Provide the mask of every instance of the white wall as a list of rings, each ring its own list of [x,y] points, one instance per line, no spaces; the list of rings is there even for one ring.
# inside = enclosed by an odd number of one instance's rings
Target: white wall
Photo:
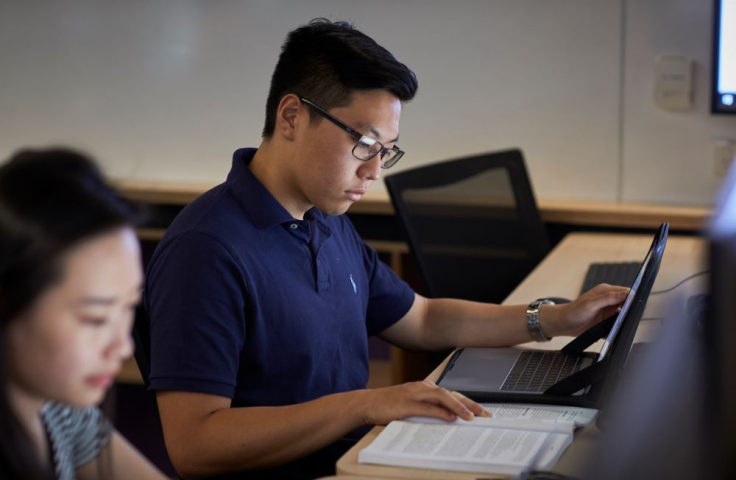
[[[226,176],[234,148],[258,145],[270,75],[286,32],[316,16],[352,20],[418,73],[419,94],[402,114],[401,145],[408,153],[397,169],[473,153],[518,146],[524,149],[538,197],[651,201],[707,205],[718,183],[711,178],[711,144],[715,138],[736,138],[736,119],[710,116],[708,110],[712,2],[708,0],[376,0],[360,2],[333,0],[159,0],[96,1],[0,0],[0,159],[22,146],[61,143],[84,148],[98,157],[110,175],[126,178],[217,183]],[[656,110],[651,99],[654,56],[659,53],[689,54],[696,58],[696,110],[677,114]]]
[[[636,0],[627,2],[625,58],[623,152],[623,198],[634,201],[651,201],[667,203],[701,204],[708,203],[719,183],[712,174],[714,141],[720,139],[736,139],[736,116],[710,115],[710,82],[713,5],[713,0]],[[694,108],[691,112],[675,113],[657,109],[652,101],[654,62],[655,56],[661,53],[691,55],[695,59]]]

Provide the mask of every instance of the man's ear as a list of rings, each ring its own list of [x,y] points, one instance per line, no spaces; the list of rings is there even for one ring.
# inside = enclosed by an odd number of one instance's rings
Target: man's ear
[[[306,107],[295,94],[287,94],[280,100],[277,110],[275,132],[287,140],[294,140],[295,136],[295,132],[299,123],[298,112]]]

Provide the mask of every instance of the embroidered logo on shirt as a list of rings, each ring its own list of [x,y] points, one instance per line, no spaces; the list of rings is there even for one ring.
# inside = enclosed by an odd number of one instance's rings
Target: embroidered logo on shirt
[[[357,293],[357,287],[352,277],[352,273],[350,276],[350,281],[353,287],[354,293]]]

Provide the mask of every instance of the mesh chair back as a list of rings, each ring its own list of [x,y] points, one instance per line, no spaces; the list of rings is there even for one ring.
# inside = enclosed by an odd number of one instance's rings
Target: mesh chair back
[[[549,242],[538,212],[522,154],[519,150],[509,150],[443,162],[402,172],[386,177],[385,181],[395,209],[404,229],[426,289],[427,295],[433,298],[447,297],[497,303],[503,300],[540,261],[549,250]]]

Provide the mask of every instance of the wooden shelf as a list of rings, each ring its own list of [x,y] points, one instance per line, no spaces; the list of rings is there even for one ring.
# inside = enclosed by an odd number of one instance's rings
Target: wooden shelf
[[[712,208],[706,207],[575,199],[551,199],[539,198],[537,202],[543,222],[585,226],[595,226],[621,228],[656,228],[662,221],[668,221],[674,230],[700,230],[705,227],[712,214]],[[212,184],[182,183],[126,180],[119,180],[112,182],[125,197],[142,202],[158,204],[185,205],[215,185]],[[351,206],[349,213],[369,215],[391,215],[395,213],[387,192],[383,190],[368,191],[361,201]]]
[[[116,377],[116,381],[119,383],[141,385],[143,385],[143,380],[141,374],[134,357],[129,357],[131,358],[126,359],[121,370]]]
[[[712,208],[706,207],[620,202],[611,202],[591,200],[541,199],[537,202],[543,222],[575,225],[640,228],[656,228],[664,221],[669,222],[672,229],[689,230],[700,230],[704,228],[712,215]]]

